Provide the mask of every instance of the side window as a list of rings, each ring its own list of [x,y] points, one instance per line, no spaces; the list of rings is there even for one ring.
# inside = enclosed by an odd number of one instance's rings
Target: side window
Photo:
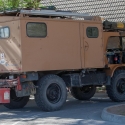
[[[98,28],[96,27],[88,27],[86,31],[87,37],[90,38],[98,38],[99,34]]]
[[[120,47],[120,40],[119,36],[117,36],[113,37],[115,36],[111,37],[108,38],[107,47],[108,50],[119,49]]]
[[[9,38],[10,34],[10,30],[9,27],[0,27],[0,39],[2,39]]]
[[[43,38],[47,36],[47,27],[45,23],[44,23],[30,22],[28,23],[27,24],[26,28],[27,36],[30,37],[42,37]]]

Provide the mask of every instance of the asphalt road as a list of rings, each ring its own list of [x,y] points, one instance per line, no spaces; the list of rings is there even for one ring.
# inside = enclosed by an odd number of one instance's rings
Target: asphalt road
[[[53,112],[46,112],[40,111],[40,110],[36,105],[33,99],[31,97],[31,99],[25,108],[18,110],[10,110],[1,105],[0,108],[0,125],[43,125],[41,124],[53,125],[57,124],[62,125],[76,125],[74,124],[83,125],[125,125],[125,123],[122,124],[105,121],[101,119],[101,113],[102,111],[105,107],[115,105],[120,104],[122,103],[115,103],[110,100],[105,94],[96,94],[95,98],[94,96],[90,101],[79,101],[69,96],[66,103],[63,108],[59,111]]]

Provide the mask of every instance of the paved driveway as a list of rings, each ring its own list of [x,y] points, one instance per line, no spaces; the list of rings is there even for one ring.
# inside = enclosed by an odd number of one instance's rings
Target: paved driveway
[[[45,124],[49,125],[54,124],[52,125],[58,124],[62,125],[66,124],[68,125],[72,124],[85,125],[123,125],[121,124],[108,122],[101,119],[101,113],[103,109],[104,108],[108,106],[119,104],[121,103],[115,103],[110,100],[105,94],[100,95],[96,94],[95,98],[94,96],[90,101],[80,101],[76,100],[70,96],[68,98],[66,103],[63,108],[59,111],[53,112],[46,112],[40,111],[40,110],[36,105],[34,101],[31,97],[31,99],[26,107],[20,110],[9,110],[5,108],[2,106],[0,106],[0,125],[40,125]]]

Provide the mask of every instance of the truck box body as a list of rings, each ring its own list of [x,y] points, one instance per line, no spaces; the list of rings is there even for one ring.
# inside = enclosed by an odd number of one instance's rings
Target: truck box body
[[[1,60],[0,69],[1,72],[16,72],[37,71],[60,70],[72,70],[86,68],[100,68],[104,67],[103,40],[103,31],[102,22],[100,21],[87,21],[73,20],[65,19],[61,20],[57,19],[37,18],[38,19],[31,17],[0,17],[0,26],[3,27],[9,27],[10,31],[10,35],[9,38],[1,39],[0,40],[0,50]],[[30,23],[42,23],[46,25],[46,31],[47,33],[45,37],[29,37],[27,34],[27,24]],[[86,32],[86,31],[88,27],[97,27],[99,31],[99,35],[98,38],[88,38]],[[99,48],[97,49],[94,48]]]

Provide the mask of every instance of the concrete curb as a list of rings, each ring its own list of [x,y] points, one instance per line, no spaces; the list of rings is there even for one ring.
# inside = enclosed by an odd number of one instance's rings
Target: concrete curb
[[[112,106],[111,106],[104,109],[102,112],[101,116],[103,120],[117,123],[123,123],[121,124],[125,123],[125,116],[114,114],[110,112],[108,112],[108,109],[113,108],[115,108],[113,109],[120,107],[118,106],[123,106],[124,105],[125,107],[125,104],[120,105]]]

